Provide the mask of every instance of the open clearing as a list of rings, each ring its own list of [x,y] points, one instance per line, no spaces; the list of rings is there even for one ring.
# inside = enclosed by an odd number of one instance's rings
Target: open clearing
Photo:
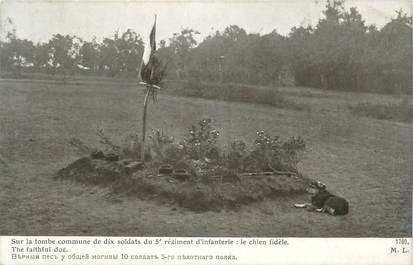
[[[300,168],[304,175],[324,182],[331,191],[346,198],[350,204],[350,213],[343,217],[334,217],[293,208],[293,204],[307,200],[307,196],[292,196],[251,204],[238,211],[230,211],[195,213],[178,207],[162,205],[156,202],[132,197],[114,196],[104,189],[68,181],[56,181],[52,178],[58,170],[81,156],[68,144],[72,137],[79,138],[92,146],[97,144],[96,128],[101,128],[118,143],[128,135],[140,132],[141,107],[144,92],[132,86],[118,85],[114,83],[60,84],[53,82],[34,82],[10,80],[1,80],[0,88],[0,235],[54,235],[169,236],[251,236],[348,237],[411,237],[413,156],[412,147],[413,124],[377,120],[353,116],[339,107],[348,101],[375,98],[395,100],[389,96],[346,94],[317,92],[318,96],[312,97],[307,93],[289,93],[288,97],[311,105],[312,112],[290,110],[258,105],[204,100],[161,95],[157,104],[149,103],[148,128],[160,128],[169,135],[179,138],[190,125],[205,117],[211,117],[221,132],[220,144],[225,145],[231,140],[241,139],[251,142],[257,130],[265,130],[284,139],[290,136],[302,136],[308,145],[304,160]]]

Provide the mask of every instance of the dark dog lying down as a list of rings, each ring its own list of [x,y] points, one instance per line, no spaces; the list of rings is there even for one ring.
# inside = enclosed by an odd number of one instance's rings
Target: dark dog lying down
[[[307,208],[307,210],[312,211],[314,210],[318,212],[326,212],[332,215],[344,215],[348,213],[349,209],[349,205],[347,201],[343,198],[336,196],[332,194],[326,190],[326,185],[322,183],[317,181],[312,181],[306,191],[311,194],[311,203],[299,204],[293,205],[298,208]]]

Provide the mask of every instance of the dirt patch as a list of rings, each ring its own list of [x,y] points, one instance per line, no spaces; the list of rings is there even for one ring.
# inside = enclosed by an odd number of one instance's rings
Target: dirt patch
[[[191,176],[186,180],[179,180],[171,174],[158,175],[155,170],[146,168],[139,169],[133,173],[128,172],[125,161],[110,161],[103,159],[94,159],[90,157],[82,157],[59,171],[56,176],[57,179],[68,179],[90,184],[112,188],[114,193],[136,196],[143,199],[154,199],[166,204],[175,204],[194,211],[206,211],[211,210],[218,211],[224,209],[236,209],[244,205],[269,198],[300,194],[304,193],[309,180],[299,176],[277,175],[262,175],[258,174],[250,176],[241,175],[233,177],[223,176],[207,176],[199,177]]]

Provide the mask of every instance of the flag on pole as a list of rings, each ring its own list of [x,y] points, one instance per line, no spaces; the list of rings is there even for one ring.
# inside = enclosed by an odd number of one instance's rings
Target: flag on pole
[[[149,41],[145,43],[145,46],[141,65],[140,74],[142,81],[146,83],[152,85],[159,85],[163,75],[163,71],[159,59],[155,56],[156,46],[156,14],[155,17],[155,21],[150,33],[149,37]]]

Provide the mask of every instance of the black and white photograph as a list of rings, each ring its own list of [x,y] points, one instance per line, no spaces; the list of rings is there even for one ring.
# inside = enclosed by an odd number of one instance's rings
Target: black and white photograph
[[[178,237],[399,238],[412,238],[413,109],[412,98],[412,2],[407,0],[315,0],[227,1],[15,1],[0,1],[0,236],[143,237]]]

